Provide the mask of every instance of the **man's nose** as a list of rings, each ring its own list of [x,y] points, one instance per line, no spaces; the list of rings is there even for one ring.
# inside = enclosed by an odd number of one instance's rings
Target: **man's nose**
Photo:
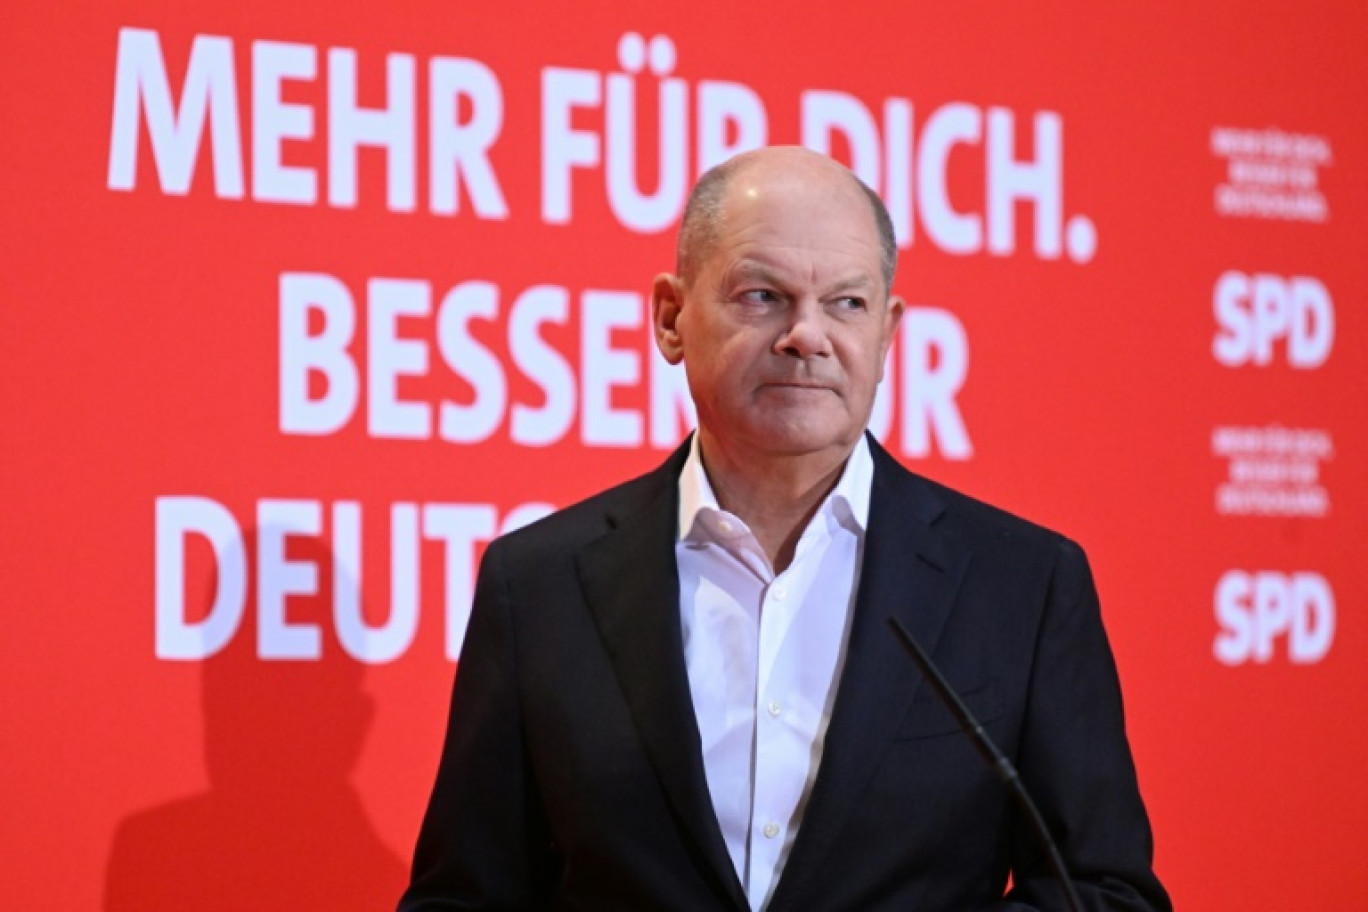
[[[819,302],[804,299],[794,303],[788,312],[788,322],[775,344],[776,353],[803,358],[820,357],[831,354],[831,349],[825,319],[825,315]]]

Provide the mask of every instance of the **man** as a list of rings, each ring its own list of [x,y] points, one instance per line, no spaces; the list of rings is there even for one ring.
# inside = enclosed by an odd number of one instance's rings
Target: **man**
[[[933,694],[889,623],[896,617],[932,655],[1021,770],[1061,848],[1088,909],[1168,909],[1168,899],[1152,873],[1150,833],[1124,734],[1119,690],[1085,557],[1072,542],[908,473],[864,433],[886,353],[905,304],[890,292],[896,248],[883,205],[842,166],[804,149],[774,148],[741,155],[701,178],[683,218],[676,275],[657,278],[652,301],[656,341],[667,360],[685,365],[699,430],[662,468],[492,543],[482,565],[441,763],[401,910],[484,909],[701,910],[1009,910],[1066,908],[1041,850],[1009,796]]]

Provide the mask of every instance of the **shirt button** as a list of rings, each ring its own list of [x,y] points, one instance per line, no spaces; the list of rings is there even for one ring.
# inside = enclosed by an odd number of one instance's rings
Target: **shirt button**
[[[775,717],[779,716],[782,711],[782,705],[777,701],[770,701],[767,706],[767,710],[770,716]]]
[[[776,837],[779,832],[779,826],[775,823],[767,823],[763,829],[764,836],[771,839]]]
[[[783,585],[774,585],[771,591],[775,600],[782,600],[785,598],[787,591]]]
[[[730,534],[733,530],[733,526],[728,520],[720,520],[718,526],[720,531],[725,534]]]

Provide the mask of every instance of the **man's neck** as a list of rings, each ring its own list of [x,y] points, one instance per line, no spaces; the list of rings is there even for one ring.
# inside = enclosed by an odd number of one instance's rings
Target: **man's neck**
[[[775,573],[782,573],[792,561],[798,540],[815,512],[838,482],[852,448],[794,455],[753,455],[725,445],[701,429],[699,435],[700,456],[719,506],[737,516],[746,523],[764,550]]]

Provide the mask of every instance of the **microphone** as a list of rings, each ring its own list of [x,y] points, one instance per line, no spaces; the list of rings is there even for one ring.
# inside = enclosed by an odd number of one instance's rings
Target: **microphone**
[[[890,617],[889,621],[943,704],[949,709],[961,728],[1025,811],[1032,824],[1040,843],[1046,848],[1051,865],[1072,912],[1082,912],[1083,908],[1056,843],[1052,837],[1037,807],[1024,786],[1014,765],[1000,750],[928,656],[897,617]]]

